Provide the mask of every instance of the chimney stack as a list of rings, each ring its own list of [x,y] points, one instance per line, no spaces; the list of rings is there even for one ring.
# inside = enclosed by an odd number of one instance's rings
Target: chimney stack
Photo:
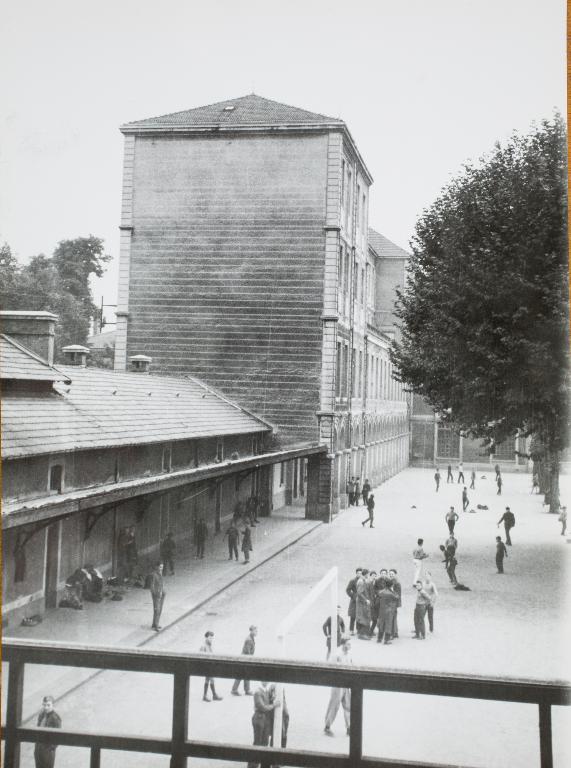
[[[0,331],[13,338],[28,349],[46,361],[49,365],[53,365],[54,359],[54,346],[56,315],[47,311],[0,311]]]
[[[130,355],[129,360],[132,372],[147,373],[147,375],[150,371],[150,366],[152,362],[152,358],[146,355],[141,354],[137,355],[131,356]]]
[[[90,350],[86,347],[81,345],[69,345],[62,348],[62,352],[64,355],[65,364],[80,367],[86,367],[87,356],[90,354]]]

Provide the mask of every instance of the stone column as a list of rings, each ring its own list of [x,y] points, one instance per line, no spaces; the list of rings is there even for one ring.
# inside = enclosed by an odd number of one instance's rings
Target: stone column
[[[273,483],[273,465],[265,465],[267,466],[260,467],[258,471],[258,484],[259,482],[258,495],[259,503],[258,514],[265,517],[270,516],[272,507]]]
[[[320,520],[324,522],[331,522],[332,510],[332,488],[334,455],[321,453],[308,457],[308,473],[307,484],[306,519]]]

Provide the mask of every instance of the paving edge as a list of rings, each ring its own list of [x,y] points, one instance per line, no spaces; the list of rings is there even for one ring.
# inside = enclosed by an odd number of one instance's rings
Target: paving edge
[[[313,521],[315,524],[303,531],[293,539],[288,541],[282,546],[262,559],[208,596],[200,601],[163,628],[160,633],[156,633],[136,644],[134,647],[142,647],[154,641],[166,631],[185,619],[190,615],[218,596],[227,589],[246,577],[251,573],[277,556],[323,525],[323,521]],[[95,678],[99,675],[108,670],[100,669],[90,674],[80,682],[73,685],[68,690],[56,697],[55,702],[61,701],[71,694],[75,692],[84,685]],[[23,722],[24,724],[34,717],[35,714],[28,716]]]

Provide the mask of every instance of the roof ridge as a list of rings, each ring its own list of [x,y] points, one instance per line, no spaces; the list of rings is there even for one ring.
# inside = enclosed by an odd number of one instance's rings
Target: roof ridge
[[[166,118],[174,118],[178,116],[202,110],[208,110],[214,107],[221,106],[229,106],[238,102],[243,102],[253,97],[257,101],[276,106],[303,113],[308,116],[312,116],[321,120],[338,123],[341,125],[345,125],[344,121],[340,118],[336,118],[282,102],[262,96],[255,93],[250,93],[234,98],[221,100],[207,104],[167,113],[148,118],[144,118],[126,123],[121,126],[126,128],[139,125],[139,124],[162,120]],[[247,121],[244,125],[248,125]]]

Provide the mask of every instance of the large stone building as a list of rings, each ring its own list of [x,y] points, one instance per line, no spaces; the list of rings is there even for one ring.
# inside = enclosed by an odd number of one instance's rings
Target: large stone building
[[[272,424],[279,446],[322,444],[329,449],[315,469],[319,474],[319,497],[311,499],[312,513],[327,521],[345,502],[346,478],[356,474],[379,482],[408,463],[407,405],[401,388],[391,379],[386,328],[380,320],[377,302],[382,294],[380,256],[368,242],[368,213],[371,176],[344,121],[277,103],[253,95],[122,126],[125,143],[119,297],[115,368],[124,371],[129,355],[148,354],[159,371],[196,376]],[[297,469],[288,467],[286,495],[306,470],[301,461]]]

